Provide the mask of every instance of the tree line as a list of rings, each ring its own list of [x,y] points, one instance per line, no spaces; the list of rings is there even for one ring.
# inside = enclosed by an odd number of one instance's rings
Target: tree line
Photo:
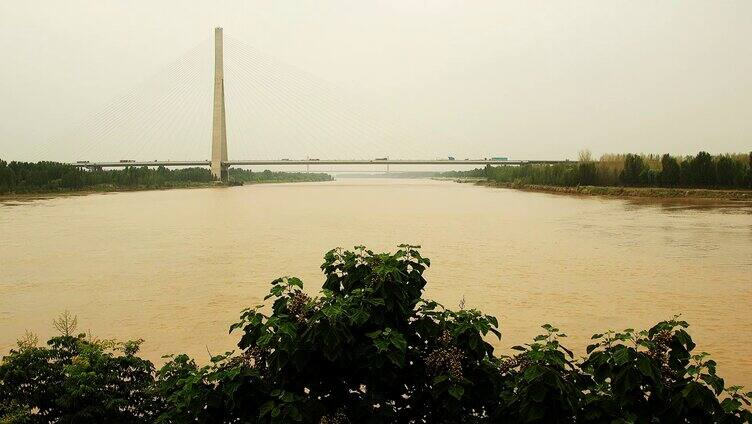
[[[27,333],[0,363],[0,423],[51,423],[105,422],[122,423],[416,423],[617,423],[751,423],[750,394],[735,386],[727,386],[707,353],[697,353],[686,322],[675,317],[645,330],[610,331],[594,335],[579,360],[564,344],[565,334],[552,325],[543,325],[541,334],[525,345],[513,346],[513,355],[497,355],[487,338],[501,337],[497,319],[474,309],[451,310],[422,297],[427,282],[423,275],[430,263],[415,246],[404,245],[395,253],[375,253],[360,246],[349,252],[336,249],[326,253],[322,266],[325,276],[321,292],[315,298],[304,292],[302,281],[290,276],[273,281],[267,298],[272,305],[247,308],[229,331],[239,333],[238,351],[217,355],[201,365],[185,354],[171,355],[160,369],[137,355],[141,340],[121,343],[76,333],[76,319],[67,314],[54,322],[61,334],[40,347],[35,335]]]
[[[278,182],[305,182],[328,181],[334,180],[331,175],[324,173],[292,172],[288,172],[265,170],[261,172],[255,172],[249,169],[231,168],[229,171],[229,179],[233,181],[253,183]]]
[[[537,185],[566,186],[617,186],[746,189],[752,188],[752,151],[748,155],[738,154],[711,155],[703,150],[694,156],[650,155],[629,154],[623,155],[604,155],[598,160],[593,160],[589,152],[581,152],[578,162],[548,165],[530,164],[518,166],[489,166],[469,171],[449,172],[443,175],[453,177],[484,177],[497,182]]]
[[[0,194],[45,193],[84,190],[110,190],[136,188],[161,188],[184,187],[211,183],[213,179],[209,169],[197,167],[171,169],[161,166],[156,168],[131,166],[116,170],[86,169],[63,163],[47,161],[35,162],[7,162],[0,159]],[[240,182],[285,182],[308,181],[327,181],[332,179],[328,174],[318,174],[275,172],[270,171],[258,172],[234,168],[230,170],[230,179]]]

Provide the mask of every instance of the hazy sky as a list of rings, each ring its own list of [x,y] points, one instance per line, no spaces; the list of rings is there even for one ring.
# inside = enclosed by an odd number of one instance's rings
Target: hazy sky
[[[426,152],[424,157],[505,155],[516,158],[575,158],[579,149],[588,148],[596,154],[608,152],[656,152],[693,153],[701,149],[717,152],[752,150],[752,1],[445,1],[364,1],[342,0],[291,1],[3,0],[0,4],[0,158],[13,159],[75,159],[75,142],[63,137],[114,100],[202,42],[210,71],[212,27],[224,26],[225,34],[343,89],[370,110],[379,110],[377,125],[408,127],[406,139],[374,149],[389,156],[394,150]],[[229,153],[301,156],[338,151],[321,139],[316,149],[285,143],[285,109],[269,104],[269,116],[254,115],[252,98],[245,113],[228,99]],[[197,152],[208,158],[210,106],[202,100],[185,100],[200,118]],[[156,141],[148,140],[138,153],[143,160],[161,154]],[[228,96],[246,97],[228,70]],[[94,159],[117,159],[104,140]],[[205,79],[195,98],[204,100],[211,91],[210,72]],[[153,113],[145,113],[140,119],[156,119]]]

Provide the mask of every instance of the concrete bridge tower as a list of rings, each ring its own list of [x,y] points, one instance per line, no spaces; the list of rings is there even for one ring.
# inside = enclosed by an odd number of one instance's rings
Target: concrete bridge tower
[[[223,63],[223,34],[221,26],[215,29],[215,50],[214,89],[213,116],[212,139],[211,166],[211,171],[214,178],[223,181],[228,181],[228,166],[224,163],[228,160],[227,147],[225,106],[225,101]]]

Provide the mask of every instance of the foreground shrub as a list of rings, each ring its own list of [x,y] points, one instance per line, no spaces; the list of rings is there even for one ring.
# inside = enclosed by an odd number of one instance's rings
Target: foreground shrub
[[[515,347],[516,355],[496,357],[488,339],[500,336],[496,319],[473,309],[450,310],[421,298],[426,282],[422,274],[430,263],[414,246],[404,246],[395,254],[378,254],[359,246],[353,251],[332,250],[326,254],[322,268],[326,279],[317,298],[303,292],[303,283],[293,276],[272,281],[269,310],[261,306],[246,309],[230,330],[239,334],[238,351],[212,357],[209,364],[200,366],[186,355],[168,356],[168,362],[156,373],[150,363],[134,356],[139,343],[97,342],[86,336],[61,335],[43,349],[24,342],[0,364],[0,422],[48,422],[275,423],[303,422],[318,423],[427,423],[566,422],[589,423],[614,422],[658,422],[729,423],[752,422],[748,398],[739,387],[726,388],[723,379],[715,374],[716,365],[705,353],[695,354],[687,323],[677,319],[665,321],[646,331],[628,330],[595,335],[584,359],[577,359],[561,342],[567,336],[549,324],[530,344]]]
[[[27,423],[150,422],[155,420],[159,405],[153,395],[154,379],[154,368],[152,363],[136,356],[141,340],[121,343],[110,340],[99,340],[83,334],[73,335],[75,322],[67,314],[55,324],[61,332],[60,336],[51,338],[45,347],[36,346],[36,339],[32,336],[18,342],[18,349],[11,350],[0,365],[0,423]]]

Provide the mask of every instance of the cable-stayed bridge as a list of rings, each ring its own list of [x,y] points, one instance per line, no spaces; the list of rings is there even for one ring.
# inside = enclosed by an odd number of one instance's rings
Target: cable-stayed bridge
[[[563,161],[547,160],[508,160],[502,157],[475,159],[416,159],[426,154],[410,150],[410,137],[403,129],[366,119],[366,113],[338,94],[328,85],[293,67],[278,63],[239,41],[224,38],[222,28],[215,28],[213,48],[213,90],[208,92],[209,69],[204,54],[211,50],[203,45],[197,46],[162,72],[91,118],[76,137],[86,140],[77,157],[71,165],[90,168],[105,168],[139,166],[164,166],[168,167],[209,166],[215,179],[226,180],[230,166],[264,166],[373,165],[390,165],[441,165],[447,167],[462,165],[517,165],[529,163],[551,164]],[[134,160],[132,155],[161,154],[173,158],[192,154],[199,158],[210,144],[210,159]],[[225,78],[225,44],[227,40],[237,64],[236,73]],[[307,159],[288,159],[288,151],[305,151]],[[89,160],[106,154],[110,156],[117,150],[121,160]],[[349,155],[353,159],[333,159],[332,150],[340,156]],[[228,138],[232,141],[233,159],[228,155]],[[152,102],[142,102],[143,96],[153,96]]]
[[[448,159],[354,159],[307,159],[295,160],[281,159],[279,160],[224,160],[220,162],[227,166],[280,166],[303,165],[307,166],[316,165],[450,165],[512,165],[535,164],[555,164],[569,161],[549,160],[525,160],[471,159],[460,160]],[[176,167],[199,166],[212,166],[212,160],[195,161],[146,161],[124,160],[126,161],[108,162],[79,161],[71,165],[82,167],[94,167],[107,168],[137,166],[171,166]]]

